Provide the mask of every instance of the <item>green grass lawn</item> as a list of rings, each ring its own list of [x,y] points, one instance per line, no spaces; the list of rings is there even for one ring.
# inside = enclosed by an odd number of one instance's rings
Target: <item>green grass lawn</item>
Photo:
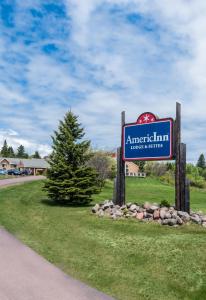
[[[41,181],[0,189],[0,223],[24,242],[67,273],[110,295],[114,296],[116,299],[133,300],[145,299],[150,300],[194,299],[198,300],[206,299],[206,229],[197,225],[185,226],[177,228],[165,227],[158,224],[147,224],[133,220],[122,220],[114,221],[106,218],[100,219],[90,213],[91,207],[59,207],[46,204],[46,196],[41,188],[43,184]],[[127,197],[128,201],[144,202],[149,201],[159,202],[164,199],[174,203],[174,189],[170,186],[161,184],[157,179],[146,179],[128,178],[127,183]],[[206,212],[206,190],[193,189],[191,193],[192,209],[200,209]],[[108,182],[103,192],[95,197],[95,202],[111,198],[112,194],[112,183]]]

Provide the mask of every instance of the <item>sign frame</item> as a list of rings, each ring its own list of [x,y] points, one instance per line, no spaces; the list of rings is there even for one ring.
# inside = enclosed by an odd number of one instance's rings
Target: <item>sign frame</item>
[[[151,161],[174,160],[174,122],[173,118],[169,117],[170,118],[164,118],[160,119],[158,118],[153,114],[149,112],[144,112],[146,113],[141,114],[135,123],[128,123],[123,125],[122,128],[122,159],[125,161]],[[135,126],[143,126],[148,124],[165,122],[168,121],[170,122],[170,155],[166,157],[153,157],[133,158],[126,158],[125,155],[125,129],[126,127]],[[154,121],[146,123],[140,124],[139,121],[143,115],[144,115],[147,114],[153,115],[154,119]]]

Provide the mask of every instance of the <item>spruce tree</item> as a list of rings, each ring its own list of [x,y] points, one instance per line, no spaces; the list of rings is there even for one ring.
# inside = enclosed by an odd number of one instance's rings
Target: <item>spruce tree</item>
[[[197,167],[204,169],[205,169],[206,165],[204,154],[201,154],[199,157],[197,164]]]
[[[8,149],[8,157],[13,158],[15,157],[15,154],[12,146],[9,146]]]
[[[6,140],[4,140],[4,142],[3,146],[1,150],[1,156],[4,157],[8,157],[9,152],[8,149],[8,145]]]
[[[90,158],[90,142],[86,140],[81,140],[84,136],[84,130],[78,122],[78,118],[70,110],[65,116],[63,121],[60,121],[58,131],[55,131],[52,138],[53,142],[53,151],[49,160],[50,167],[47,173],[47,180],[44,188],[47,190],[49,198],[54,201],[63,204],[86,204],[90,202],[92,194],[98,193],[99,191],[97,184],[97,174],[94,169],[88,166],[88,162]]]
[[[19,158],[28,158],[28,155],[25,151],[25,149],[23,145],[21,145],[17,148],[17,152],[16,157]]]
[[[36,152],[32,155],[32,158],[41,159],[41,157],[38,151],[34,151]]]

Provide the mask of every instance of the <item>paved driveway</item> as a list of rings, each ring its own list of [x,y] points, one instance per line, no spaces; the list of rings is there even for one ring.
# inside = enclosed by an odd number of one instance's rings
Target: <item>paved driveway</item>
[[[5,230],[0,228],[0,299],[3,300],[112,300],[113,298],[109,297],[98,291],[70,277],[26,246]]]
[[[13,185],[23,183],[25,182],[39,180],[47,178],[44,176],[24,176],[22,177],[11,178],[9,179],[4,179],[0,180],[0,187],[5,186]]]

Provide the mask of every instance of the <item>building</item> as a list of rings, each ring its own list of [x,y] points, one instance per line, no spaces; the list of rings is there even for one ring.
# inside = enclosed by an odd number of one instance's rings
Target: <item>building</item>
[[[126,161],[125,164],[125,174],[126,176],[130,176],[143,177],[143,178],[146,177],[146,173],[142,172],[139,171],[139,166],[132,162],[130,162]]]
[[[128,176],[133,176],[145,178],[146,177],[146,173],[142,172],[139,171],[139,166],[133,162],[129,161],[126,161],[125,164],[125,175]],[[117,155],[116,153],[112,153],[111,156],[116,162],[117,159]]]
[[[38,174],[42,174],[45,173],[49,166],[48,162],[44,159],[33,159],[35,158],[29,159],[11,158],[6,158],[0,157],[0,169],[8,170],[13,169],[26,170],[30,171],[30,173],[34,175]]]

